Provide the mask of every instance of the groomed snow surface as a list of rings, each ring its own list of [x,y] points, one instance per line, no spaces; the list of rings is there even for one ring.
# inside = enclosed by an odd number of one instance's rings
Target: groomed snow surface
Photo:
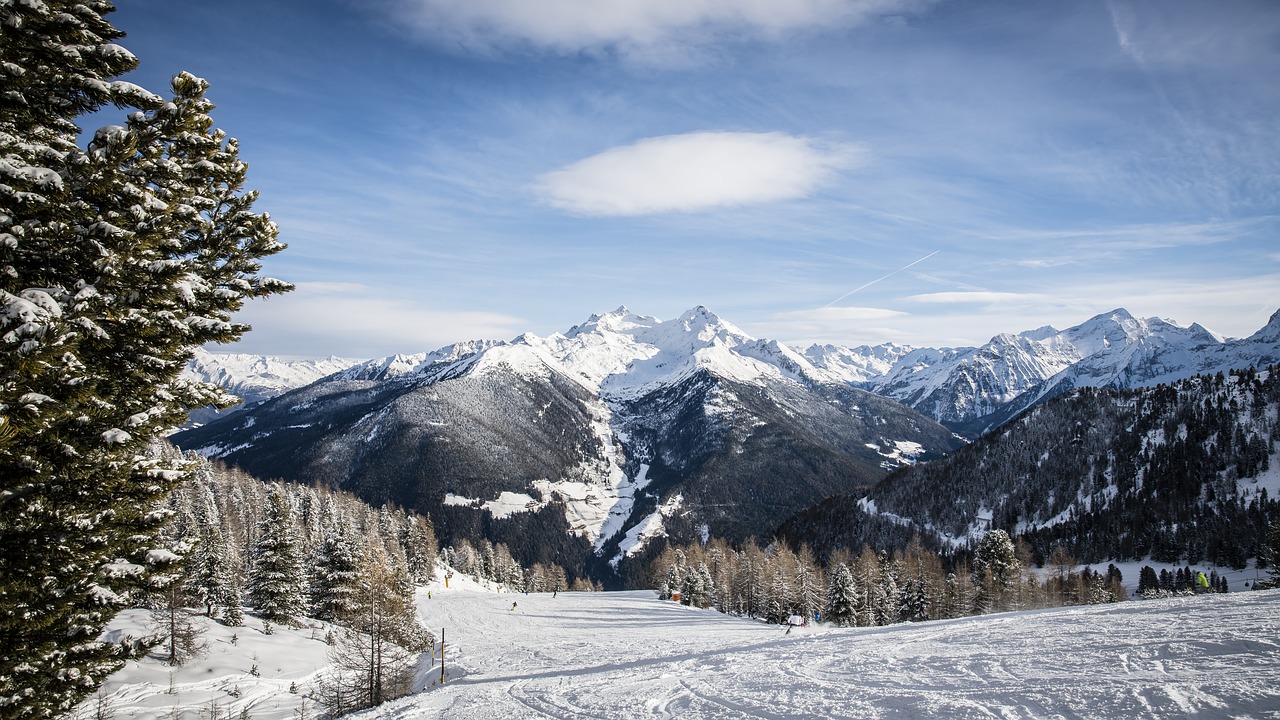
[[[446,682],[439,686],[439,665],[422,667],[421,692],[360,715],[381,720],[531,718],[1184,718],[1280,718],[1280,591],[1248,592],[1008,614],[877,628],[779,627],[659,601],[652,592],[531,594],[498,593],[457,575],[447,591],[439,582],[419,592],[419,614],[435,633],[446,630]],[[203,660],[172,672],[154,659],[131,664],[106,686],[117,719],[141,718],[206,717],[212,699],[220,716],[239,717],[242,707],[256,720],[295,718],[314,674],[326,663],[321,631],[280,629],[264,637],[253,619],[232,647],[223,628],[209,638],[212,650]],[[257,654],[260,677],[246,673]],[[322,714],[308,704],[309,718]]]

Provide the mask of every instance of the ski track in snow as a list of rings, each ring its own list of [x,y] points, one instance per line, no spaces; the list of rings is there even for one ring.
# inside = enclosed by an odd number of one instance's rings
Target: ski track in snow
[[[1246,592],[1006,614],[876,628],[785,628],[657,600],[653,592],[529,594],[503,593],[458,574],[447,590],[439,580],[418,591],[418,615],[437,635],[445,629],[447,681],[439,685],[439,662],[422,657],[416,693],[355,716],[369,720],[536,718],[1002,718],[1280,718],[1280,591]],[[247,710],[254,720],[284,720],[321,711],[307,696],[328,662],[323,626],[278,629],[268,637],[252,617],[245,628],[210,625],[208,655],[186,667],[171,669],[155,658],[132,662],[106,684],[116,720],[204,717],[215,704],[220,718]],[[146,611],[127,611],[113,623],[112,639],[123,631],[141,635]],[[92,717],[92,699],[80,708],[83,717]],[[261,678],[247,671],[260,665]]]
[[[786,629],[656,600],[652,592],[517,595],[443,591],[420,603],[420,615],[431,628],[446,628],[448,675],[445,684],[379,708],[367,716],[388,719],[447,718],[913,718],[917,717],[994,718],[1280,717],[1280,592],[1260,592],[1019,613],[881,628],[839,629],[820,627]]]

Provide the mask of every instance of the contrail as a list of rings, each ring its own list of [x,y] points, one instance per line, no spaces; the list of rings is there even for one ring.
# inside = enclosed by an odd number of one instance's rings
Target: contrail
[[[918,264],[932,257],[942,251],[938,250],[931,253],[915,261],[876,279],[862,285],[849,291],[838,298],[823,306],[823,308],[827,308],[843,300],[853,294]]]

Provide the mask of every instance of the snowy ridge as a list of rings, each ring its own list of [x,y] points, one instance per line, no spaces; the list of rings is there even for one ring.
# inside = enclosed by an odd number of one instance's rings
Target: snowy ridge
[[[847,461],[883,473],[955,446],[950,434],[941,442],[900,407],[849,388],[851,379],[886,369],[869,388],[971,435],[1044,400],[1080,386],[1132,387],[1280,359],[1280,314],[1250,339],[1227,341],[1197,325],[1186,328],[1160,319],[1139,319],[1119,309],[1063,331],[1048,327],[997,336],[980,348],[939,349],[886,346],[856,350],[811,347],[802,354],[780,342],[752,337],[703,306],[666,321],[620,308],[548,337],[527,334],[505,341],[458,342],[431,352],[394,356],[346,368],[289,397],[288,409],[269,418],[248,415],[236,430],[192,441],[192,445],[241,464],[265,456],[262,474],[289,476],[301,456],[311,458],[309,475],[340,484],[353,482],[350,467],[368,475],[361,483],[382,483],[378,476],[430,477],[432,503],[442,503],[448,493],[497,520],[558,506],[569,528],[597,552],[615,558],[636,552],[664,526],[687,528],[732,499],[706,487],[696,492],[679,487],[714,453],[715,483],[733,485],[735,472],[759,472],[759,462],[786,463],[781,472],[803,461],[765,449],[769,442],[791,443],[798,453],[831,452],[829,471],[803,492],[836,492],[834,480],[875,482]],[[678,523],[668,523],[658,510],[680,493],[686,501]],[[347,416],[332,433],[334,412]],[[773,453],[767,460],[746,452]]]
[[[346,370],[358,361],[334,357],[308,360],[288,360],[276,357],[231,353],[213,353],[199,347],[183,371],[183,377],[189,380],[216,384],[241,399],[242,404],[229,409],[220,411],[213,408],[201,408],[191,412],[186,427],[194,427],[237,412],[244,407],[254,405],[298,388],[306,386],[332,374]]]
[[[487,350],[505,344],[500,341],[474,340],[451,344],[434,351],[407,355],[399,354],[380,359],[371,360],[353,365],[340,372],[335,373],[331,379],[343,381],[372,380],[386,380],[416,376],[430,376],[456,366]]]
[[[851,350],[834,346],[810,347],[804,354],[816,365],[849,379],[857,378],[873,391],[906,404],[950,426],[976,432],[997,426],[1022,410],[1072,387],[1146,387],[1207,373],[1264,366],[1280,361],[1280,311],[1273,315],[1267,325],[1247,339],[1227,340],[1198,324],[1185,327],[1161,318],[1137,318],[1118,308],[1062,331],[1047,326],[1015,334],[999,334],[979,348],[911,349],[881,346]],[[894,358],[886,369],[884,360]]]
[[[802,354],[814,366],[838,377],[850,385],[861,385],[888,374],[902,357],[912,352],[913,348],[892,343],[886,343],[881,345],[850,348],[836,345],[813,345],[805,349]]]
[[[245,396],[247,401],[266,399],[312,383],[331,374],[345,370],[360,361],[334,357],[312,360],[287,360],[277,357],[230,353],[212,353],[200,347],[182,374],[192,380],[215,383],[238,395]]]
[[[700,370],[741,383],[757,383],[767,380],[787,380],[799,383],[820,382],[843,383],[846,370],[830,371],[818,368],[803,355],[778,342],[755,339],[701,305],[668,322],[632,313],[624,307],[602,315],[592,315],[586,322],[565,332],[542,337],[527,332],[509,342],[475,341],[454,344],[429,353],[398,355],[357,365],[334,378],[345,380],[379,380],[395,378],[415,378],[429,382],[467,372],[482,373],[500,367],[528,377],[545,377],[548,372],[556,372],[611,402],[637,398],[659,387],[672,385]]]

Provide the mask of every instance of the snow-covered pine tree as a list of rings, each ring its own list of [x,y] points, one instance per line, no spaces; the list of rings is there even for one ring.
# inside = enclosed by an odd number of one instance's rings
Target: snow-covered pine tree
[[[709,543],[706,555],[711,574],[715,606],[722,613],[732,613],[732,587],[733,563],[730,559],[733,555],[732,551],[722,539],[717,539]]]
[[[1104,576],[1100,573],[1093,573],[1089,581],[1088,598],[1088,604],[1101,604],[1115,602],[1116,599],[1112,592]]]
[[[811,619],[821,612],[825,604],[825,590],[822,576],[812,552],[807,546],[801,546],[800,550],[795,554],[794,584],[795,588],[795,608],[798,613],[807,619]]]
[[[432,578],[435,568],[438,545],[431,517],[413,515],[408,518],[404,541],[406,558],[409,572],[414,581],[418,583],[426,583]]]
[[[248,604],[256,610],[261,617],[272,622],[289,623],[303,611],[303,576],[293,524],[292,511],[288,499],[282,490],[277,489],[268,495],[266,513],[263,519],[258,525],[258,539],[251,552],[246,597]]]
[[[319,549],[314,565],[310,588],[310,615],[317,619],[333,622],[345,622],[356,609],[355,597],[359,589],[359,559],[355,542],[344,529],[340,529],[326,536]]]
[[[792,612],[791,597],[793,593],[793,582],[787,571],[781,567],[775,557],[770,559],[766,570],[768,578],[765,588],[766,595],[764,599],[765,619],[775,624],[786,624]]]
[[[180,75],[172,103],[116,78],[136,67],[137,58],[111,41],[123,36],[103,17],[114,8],[103,0],[0,2],[0,224],[0,711],[5,717],[49,717],[71,708],[123,662],[119,646],[97,641],[102,628],[171,556],[158,550],[157,535],[166,515],[153,509],[185,475],[184,462],[146,456],[141,450],[164,429],[180,422],[190,408],[230,400],[217,388],[182,381],[178,375],[194,348],[209,342],[231,342],[249,329],[229,320],[245,299],[287,290],[286,284],[258,276],[258,259],[282,249],[269,218],[251,211],[256,194],[243,191],[244,165],[236,159],[235,144],[211,129],[203,81]],[[101,129],[87,150],[78,148],[76,118],[110,104],[138,109],[125,126]]]
[[[873,626],[877,624],[877,612],[883,601],[881,586],[880,564],[877,554],[865,545],[851,569],[855,580],[857,625],[862,626]]]
[[[679,591],[680,602],[685,605],[692,605],[700,598],[701,592],[700,581],[694,567],[685,566],[683,575],[680,580]]]
[[[974,552],[973,569],[975,581],[979,585],[980,602],[984,612],[1000,611],[1006,609],[1011,587],[1021,578],[1022,566],[1017,557],[1014,545],[1008,533],[1004,530],[996,529],[988,532],[978,544]]]
[[[956,572],[948,573],[944,579],[940,598],[939,617],[943,619],[949,619],[960,617],[963,612],[964,605],[960,598],[959,577]]]
[[[752,538],[748,538],[738,553],[733,583],[733,593],[736,598],[734,605],[737,613],[744,616],[754,618],[762,616],[766,612],[765,603],[766,590],[764,586],[765,576],[765,555]]]
[[[194,612],[188,607],[195,599],[187,590],[187,586],[176,578],[169,585],[150,595],[152,621],[151,625],[156,631],[152,639],[158,641],[166,662],[173,666],[181,666],[203,654],[207,647],[203,639],[203,626],[193,619]]]
[[[1266,587],[1280,587],[1280,518],[1277,518],[1268,528],[1265,538],[1265,545],[1261,552],[1269,565],[1271,577]]]
[[[192,555],[188,563],[188,574],[186,584],[187,593],[198,602],[205,604],[205,613],[207,617],[213,617],[215,608],[226,608],[235,581],[233,576],[236,570],[231,563],[226,542],[219,526],[215,524],[209,524],[203,531],[200,544]]]
[[[899,564],[884,551],[880,551],[877,556],[880,580],[873,592],[873,604],[874,624],[881,626],[891,624],[898,621],[901,616],[901,610],[899,606],[900,594],[897,579],[899,568]]]
[[[940,560],[936,554],[925,549],[918,538],[913,539],[901,553],[901,583],[899,591],[899,602],[900,616],[902,620],[914,622],[936,618],[936,607],[939,603],[940,587],[943,574]]]
[[[704,608],[711,607],[716,601],[715,586],[710,569],[705,562],[699,562],[696,571],[698,578],[699,597],[695,603],[690,603],[697,607]]]
[[[232,583],[223,601],[221,612],[221,623],[229,627],[238,627],[244,624],[244,620],[242,590],[239,578],[233,574]]]
[[[824,617],[826,621],[831,622],[841,627],[848,627],[856,624],[856,591],[852,574],[847,564],[841,563],[834,567],[828,586],[827,601]]]
[[[666,576],[664,588],[665,596],[660,599],[668,599],[672,598],[674,594],[681,591],[687,571],[686,559],[685,554],[681,549],[674,550],[674,556]]]

